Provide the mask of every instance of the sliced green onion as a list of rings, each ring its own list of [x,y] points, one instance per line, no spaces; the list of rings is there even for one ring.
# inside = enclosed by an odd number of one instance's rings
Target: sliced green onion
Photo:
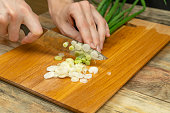
[[[74,46],[70,45],[72,46],[69,46],[69,50],[72,51],[74,51]]]
[[[75,60],[74,63],[77,64],[82,63],[82,60]]]
[[[90,65],[90,61],[87,60],[85,63],[86,65]]]
[[[86,58],[82,58],[82,62],[85,63],[86,63]]]
[[[86,53],[86,58],[87,60],[91,60],[91,56],[87,54]]]
[[[64,48],[68,47],[69,42],[64,42],[63,45],[63,47],[66,47]]]
[[[81,60],[81,58],[80,57],[76,57],[75,61],[76,60]]]
[[[62,59],[62,57],[60,56],[55,56],[54,59],[58,61],[61,61]]]

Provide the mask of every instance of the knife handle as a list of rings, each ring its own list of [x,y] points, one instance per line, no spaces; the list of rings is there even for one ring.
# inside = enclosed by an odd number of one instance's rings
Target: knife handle
[[[24,31],[25,36],[27,36],[30,31],[26,25],[22,24],[21,23],[20,29]]]

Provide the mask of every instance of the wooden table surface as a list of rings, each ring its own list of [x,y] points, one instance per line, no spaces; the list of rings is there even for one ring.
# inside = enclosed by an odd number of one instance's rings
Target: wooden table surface
[[[170,109],[170,42],[146,65],[124,86],[107,102],[96,112],[100,113],[169,113]],[[52,103],[40,98],[20,89],[6,83],[0,80],[0,113],[72,113],[69,111]],[[144,13],[137,17],[142,19],[163,24],[170,25],[170,12],[151,8],[147,8]],[[0,38],[0,55],[5,53],[14,48],[20,45],[19,43],[14,43],[7,40],[7,38]],[[48,13],[40,14],[40,21],[42,25],[47,28],[52,28],[56,27],[52,24],[50,17]],[[136,9],[140,9],[139,5]]]

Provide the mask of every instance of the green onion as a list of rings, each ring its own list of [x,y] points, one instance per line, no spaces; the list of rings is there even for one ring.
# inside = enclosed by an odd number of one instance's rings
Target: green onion
[[[105,18],[105,19],[107,22],[109,26],[110,32],[111,34],[120,27],[127,22],[136,16],[143,12],[146,8],[145,0],[140,0],[142,5],[143,7],[142,9],[135,13],[130,15],[131,12],[139,1],[139,0],[135,0],[130,8],[123,10],[123,7],[127,0],[122,0],[121,4],[120,1],[121,0],[115,0],[114,4],[113,5],[113,0],[109,1],[111,0],[102,0],[98,6],[97,9],[102,16],[106,15]],[[109,4],[112,4],[110,10],[109,8]],[[109,12],[106,14],[105,14],[108,9],[109,9]],[[164,1],[166,5],[166,0],[164,0]]]
[[[125,16],[128,17],[130,13],[135,6],[138,2],[140,0],[136,0],[129,9],[128,14]]]
[[[118,15],[120,13],[121,9],[119,6],[116,11],[112,16],[108,23],[108,25],[113,18],[114,20],[114,17]]]
[[[141,3],[143,7],[141,10],[133,14],[128,17],[125,18],[125,19],[118,23],[110,29],[110,33],[112,33],[124,24],[128,21],[130,20],[144,11],[146,8],[145,0],[141,0]]]
[[[98,5],[100,3],[95,0],[91,0],[93,4],[94,3],[96,5]]]
[[[108,0],[104,5],[100,12],[101,15],[104,16],[112,0]]]
[[[122,9],[124,5],[127,0],[123,0],[120,6],[120,10],[122,11],[124,9]]]
[[[107,22],[111,19],[112,16],[115,12],[118,6],[120,0],[116,0],[113,6],[109,11],[105,18]]]
[[[97,8],[97,10],[99,13],[105,3],[108,1],[106,0],[102,0],[99,4]]]
[[[165,0],[164,1],[165,5],[167,5],[167,1]]]

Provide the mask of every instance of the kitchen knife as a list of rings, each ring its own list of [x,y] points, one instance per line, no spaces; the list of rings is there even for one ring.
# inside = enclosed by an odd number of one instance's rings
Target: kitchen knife
[[[44,32],[42,36],[41,37],[42,40],[45,46],[50,47],[53,49],[56,49],[60,51],[64,51],[68,53],[70,53],[69,49],[68,48],[64,48],[63,45],[64,42],[68,42],[72,43],[70,42],[74,40],[74,39],[64,36],[54,31],[44,28],[43,27]],[[92,50],[97,52],[98,53],[98,57],[96,58],[92,58],[95,60],[104,60],[108,58],[106,57],[102,54],[95,50],[91,48]],[[28,34],[30,31],[23,23],[20,28],[24,31],[25,35],[29,35]]]

